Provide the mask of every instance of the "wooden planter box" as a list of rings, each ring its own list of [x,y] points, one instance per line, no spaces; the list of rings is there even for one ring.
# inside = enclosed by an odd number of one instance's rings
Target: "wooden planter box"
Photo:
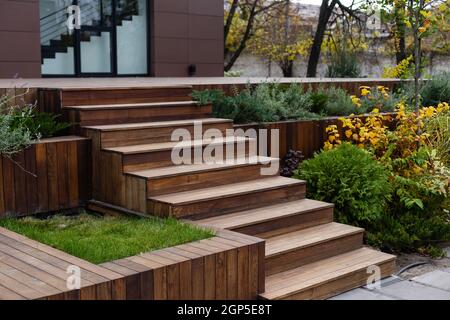
[[[80,207],[86,201],[90,199],[90,140],[82,137],[72,136],[67,136],[43,139],[16,155],[11,159],[0,155],[0,217],[11,216],[23,216],[66,209],[72,209]]]
[[[3,251],[12,255],[5,264],[0,264],[0,270],[17,276],[4,283],[0,295],[0,300],[6,299],[83,300],[214,300],[257,299],[258,294],[265,292],[265,240],[225,230],[217,230],[216,235],[211,238],[145,253],[130,257],[96,265],[16,233],[0,227],[0,235],[4,239]],[[67,288],[66,281],[70,274],[65,272],[69,266],[76,266],[80,268],[81,285],[79,289]],[[16,258],[17,247],[22,248],[21,256]],[[24,276],[24,269],[29,273],[34,277]],[[53,273],[42,272],[51,269]],[[39,257],[39,264],[34,257]],[[23,260],[16,264],[16,259]]]
[[[256,124],[258,123],[249,124],[235,125],[233,129],[243,129],[244,131],[248,129],[268,129],[268,152],[271,156],[275,156],[270,153],[271,139],[271,130],[278,129],[279,131],[279,157],[283,158],[290,149],[302,151],[302,152],[306,160],[313,157],[314,153],[320,151],[323,147],[328,138],[325,130],[330,125],[337,125],[339,130],[342,131],[341,121],[339,121],[339,117],[329,117],[318,120],[296,120],[275,122]],[[365,114],[360,116],[352,116],[355,117],[366,118]],[[387,113],[384,115],[395,115],[392,113]]]

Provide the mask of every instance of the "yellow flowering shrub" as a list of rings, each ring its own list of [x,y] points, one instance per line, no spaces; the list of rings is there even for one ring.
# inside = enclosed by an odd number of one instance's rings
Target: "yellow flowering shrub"
[[[392,188],[385,212],[378,222],[366,227],[368,243],[395,251],[410,250],[435,254],[441,252],[435,246],[436,240],[450,241],[449,215],[450,211],[450,169],[448,165],[450,145],[449,139],[450,107],[445,101],[435,106],[423,107],[417,113],[408,111],[404,103],[397,104],[396,114],[391,116],[381,114],[376,108],[366,117],[339,118],[339,124],[329,125],[326,129],[328,137],[324,147],[325,152],[346,143],[351,143],[370,152],[376,160],[390,172],[389,180]]]
[[[393,67],[388,67],[384,68],[383,74],[383,78],[397,78],[402,79],[409,78],[411,74],[410,75],[411,62],[413,61],[413,57],[411,54],[410,56],[405,59],[404,59],[397,65]]]

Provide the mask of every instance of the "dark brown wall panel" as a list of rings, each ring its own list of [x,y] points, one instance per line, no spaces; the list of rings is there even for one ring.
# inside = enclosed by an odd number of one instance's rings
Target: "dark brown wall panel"
[[[188,66],[194,64],[197,68],[196,76],[223,76],[223,0],[154,0],[152,9],[152,33],[151,37],[152,67],[152,75],[161,77],[172,76],[188,76]]]
[[[6,0],[0,0],[0,78],[12,78],[16,76],[23,77],[40,77],[40,69],[41,65],[40,58],[39,11],[39,2],[30,0],[26,1]]]

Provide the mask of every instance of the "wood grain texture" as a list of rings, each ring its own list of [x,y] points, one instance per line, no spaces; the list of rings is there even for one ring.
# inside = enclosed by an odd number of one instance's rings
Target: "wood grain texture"
[[[23,216],[68,209],[76,209],[91,198],[91,184],[89,140],[85,138],[72,136],[74,137],[62,137],[47,139],[43,139],[10,158],[3,156],[0,162],[0,216]]]

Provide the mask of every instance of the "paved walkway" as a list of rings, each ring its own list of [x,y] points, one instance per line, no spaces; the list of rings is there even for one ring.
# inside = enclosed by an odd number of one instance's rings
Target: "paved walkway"
[[[381,284],[381,288],[371,290],[366,287],[361,287],[331,298],[331,300],[450,300],[450,268],[445,267],[440,269],[435,270],[411,277],[406,272],[401,274],[402,277],[394,276],[383,280]],[[450,258],[450,247],[445,249],[448,258]],[[412,268],[410,273],[413,273]]]

